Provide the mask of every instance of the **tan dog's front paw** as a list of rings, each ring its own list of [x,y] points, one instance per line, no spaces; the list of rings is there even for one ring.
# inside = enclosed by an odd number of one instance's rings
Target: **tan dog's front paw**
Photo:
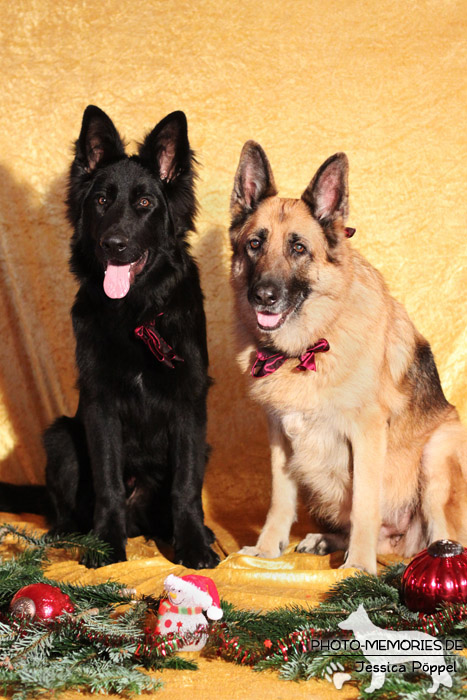
[[[241,549],[238,553],[244,555],[269,559],[276,558],[280,556],[281,552],[279,548],[276,550],[270,550],[262,549],[257,546],[246,546]]]
[[[369,574],[376,575],[377,571],[376,562],[374,566],[369,563],[362,564],[358,563],[359,562],[354,563],[350,560],[344,562],[338,569],[346,569],[351,568],[359,570]]]
[[[344,534],[333,533],[323,534],[310,533],[296,546],[296,551],[303,553],[309,553],[323,556],[339,550],[345,550],[348,545],[348,536]]]

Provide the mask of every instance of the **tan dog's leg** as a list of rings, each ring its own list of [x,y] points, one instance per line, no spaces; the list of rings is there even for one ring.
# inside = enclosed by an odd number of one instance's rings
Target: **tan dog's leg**
[[[379,414],[362,415],[352,437],[353,459],[354,464],[350,538],[348,551],[345,563],[342,568],[352,567],[365,570],[369,573],[376,574],[376,555],[377,543],[381,525],[382,479],[387,449],[387,426],[385,417]]]
[[[243,547],[239,552],[243,554],[268,558],[275,558],[281,555],[289,541],[290,529],[296,515],[297,491],[297,484],[287,471],[288,462],[291,452],[290,443],[280,427],[275,420],[268,417],[271,454],[272,480],[272,489],[271,502],[266,521],[255,547]]]
[[[423,452],[422,463],[425,484],[422,499],[422,505],[423,513],[427,523],[427,534],[428,544],[434,541],[442,539],[460,539],[464,545],[467,532],[466,497],[465,480],[467,476],[467,433],[463,425],[457,421],[452,421],[441,425],[432,435],[426,444]]]

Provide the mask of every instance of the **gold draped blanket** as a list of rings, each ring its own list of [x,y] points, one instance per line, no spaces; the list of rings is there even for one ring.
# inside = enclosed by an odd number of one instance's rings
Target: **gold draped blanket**
[[[201,210],[191,247],[199,263],[206,304],[211,371],[215,383],[209,398],[209,440],[213,447],[204,490],[206,517],[227,557],[212,574],[222,597],[240,606],[264,609],[293,602],[314,604],[339,577],[349,573],[338,569],[340,560],[295,554],[292,547],[277,561],[256,560],[235,554],[241,545],[253,544],[265,517],[269,495],[269,456],[264,415],[249,400],[235,361],[232,302],[229,286],[228,203],[241,146],[250,137],[260,142],[269,156],[281,194],[299,197],[320,164],[331,154],[344,150],[350,158],[350,225],[358,229],[353,243],[383,272],[394,295],[404,302],[419,329],[431,342],[446,395],[467,420],[467,273],[466,134],[465,130],[467,5],[460,0],[358,0],[245,0],[235,3],[224,0],[148,0],[144,3],[110,0],[92,3],[81,0],[18,0],[1,6],[0,201],[0,479],[18,483],[43,483],[45,462],[39,435],[54,416],[73,413],[76,405],[74,347],[69,312],[76,286],[67,269],[70,230],[64,214],[66,174],[84,108],[91,102],[108,112],[131,147],[166,114],[178,108],[187,113],[191,143],[201,164],[198,191]],[[336,692],[326,680],[295,684],[220,661],[201,661],[199,672],[165,671],[162,698],[296,698],[349,697],[356,692],[348,685]],[[57,561],[50,568],[54,578],[85,583],[117,577],[142,593],[159,593],[166,574],[179,571],[152,546],[139,539],[129,543],[129,562],[89,572],[73,561]],[[309,529],[306,513],[302,512],[293,533],[293,543]]]

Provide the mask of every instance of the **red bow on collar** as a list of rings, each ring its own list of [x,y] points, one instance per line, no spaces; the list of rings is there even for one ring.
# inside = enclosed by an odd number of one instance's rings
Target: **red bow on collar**
[[[173,361],[183,362],[184,360],[176,354],[172,347],[166,342],[155,328],[155,321],[151,321],[150,323],[141,325],[135,329],[134,333],[139,338],[147,345],[149,349],[158,361],[171,368],[174,369]]]
[[[266,350],[257,350],[256,359],[251,370],[251,375],[256,378],[263,377],[273,373],[288,359],[287,355],[280,353],[271,353]],[[296,368],[302,371],[307,370],[316,371],[315,353],[328,351],[330,347],[328,341],[324,339],[319,339],[316,344],[310,347],[299,357],[300,361]]]

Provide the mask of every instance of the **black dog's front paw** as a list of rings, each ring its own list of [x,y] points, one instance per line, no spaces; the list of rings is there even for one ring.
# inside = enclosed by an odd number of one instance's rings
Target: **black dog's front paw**
[[[215,543],[215,535],[211,528],[207,527],[209,526],[204,525],[204,529],[205,539],[208,545]]]
[[[126,550],[126,537],[120,535],[105,533],[95,529],[94,534],[103,542],[103,548],[97,547],[93,550],[85,551],[80,558],[80,563],[84,565],[88,568],[97,568],[120,562],[127,561]]]
[[[68,540],[69,545],[75,541],[79,556],[79,563],[89,568],[97,568],[122,561],[127,561],[126,552],[124,537],[118,538],[109,536],[101,532],[91,531],[87,534],[84,532],[80,532],[75,523],[62,521],[53,527],[48,531],[48,535],[52,538],[57,538]],[[76,538],[77,534],[81,538]],[[96,537],[89,537],[92,535]]]
[[[79,559],[80,563],[88,568],[98,568],[112,564],[125,561],[127,560],[125,549],[125,546],[117,548],[119,549],[115,551],[112,547],[107,554],[103,555],[92,552],[84,552]]]
[[[209,547],[208,547],[203,543],[199,545],[192,545],[186,548],[180,548],[175,550],[175,559],[177,563],[192,569],[209,569],[214,568],[219,564],[220,560],[219,556]]]

